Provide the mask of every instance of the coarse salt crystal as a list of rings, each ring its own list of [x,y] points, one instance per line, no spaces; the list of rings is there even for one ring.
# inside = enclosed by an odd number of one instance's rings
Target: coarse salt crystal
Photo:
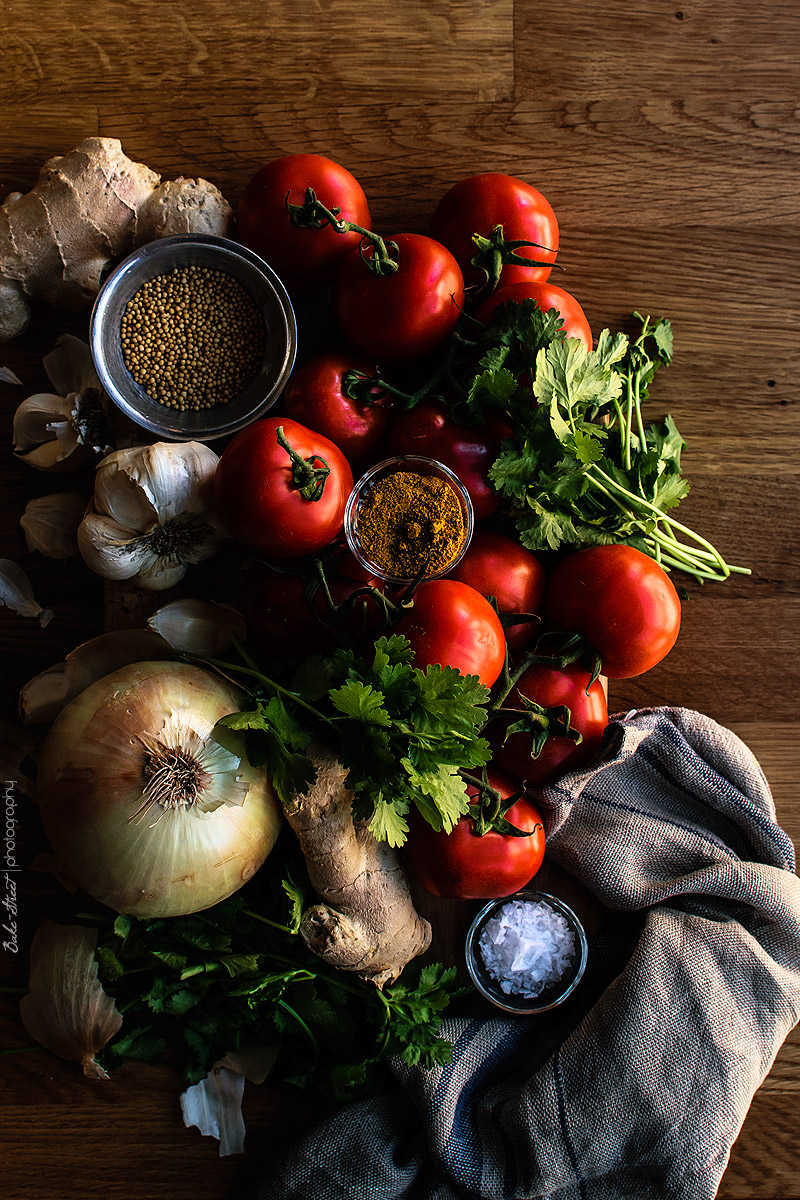
[[[562,914],[544,901],[512,900],[505,904],[484,924],[479,937],[478,947],[488,974],[498,982],[503,992],[534,998],[552,984],[559,982],[573,965],[577,952],[577,941],[570,925]]]

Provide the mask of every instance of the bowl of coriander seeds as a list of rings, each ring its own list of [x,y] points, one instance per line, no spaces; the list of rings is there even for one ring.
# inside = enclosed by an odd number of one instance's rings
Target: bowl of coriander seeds
[[[233,434],[265,413],[280,395],[294,364],[298,344],[295,314],[285,287],[267,263],[237,242],[211,235],[188,234],[163,238],[142,246],[121,262],[105,281],[92,308],[89,343],[100,384],[120,410],[135,423],[167,440],[208,440]]]

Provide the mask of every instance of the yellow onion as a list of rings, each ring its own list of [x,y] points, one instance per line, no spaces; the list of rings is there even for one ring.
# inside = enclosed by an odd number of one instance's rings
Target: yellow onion
[[[56,719],[43,744],[37,779],[37,796],[46,833],[62,867],[88,894],[118,911],[140,917],[175,916],[205,909],[232,894],[256,872],[275,843],[281,822],[280,810],[266,773],[217,743],[211,735],[218,718],[242,708],[243,697],[234,686],[198,667],[164,661],[134,663],[101,678],[72,700]]]

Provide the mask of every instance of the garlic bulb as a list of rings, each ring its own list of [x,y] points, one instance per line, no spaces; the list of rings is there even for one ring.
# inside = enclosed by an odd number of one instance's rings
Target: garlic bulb
[[[227,536],[211,507],[211,487],[218,460],[217,454],[200,442],[161,443],[119,450],[104,458],[97,469],[93,501],[78,530],[78,546],[87,566],[106,579],[129,579],[144,589],[161,590],[174,586],[183,578],[188,564],[198,563],[213,555]]]
[[[20,520],[28,548],[39,552],[46,557],[61,560],[78,554],[77,531],[86,509],[86,499],[76,493],[57,493],[36,498],[29,501]]]
[[[17,409],[13,423],[13,441],[15,453],[28,464],[41,470],[73,470],[89,464],[99,453],[108,453],[114,446],[109,405],[95,371],[89,346],[73,335],[63,335],[42,362],[56,393],[38,393],[27,398]]]
[[[107,1074],[93,1058],[122,1026],[122,1018],[113,1000],[103,989],[99,981],[94,949],[97,939],[97,930],[78,926],[61,926],[44,919],[36,932],[31,947],[30,992],[19,1001],[21,1018],[28,1033],[51,1052],[68,1060],[81,1063],[85,1076],[96,1079],[107,1079]]]
[[[242,708],[243,697],[231,684],[197,667],[158,661],[130,665],[92,684],[63,710],[46,736],[39,763],[37,797],[46,834],[64,870],[90,895],[120,912],[147,917],[174,916],[202,910],[226,898],[246,882],[261,865],[277,839],[282,817],[265,772],[216,742],[212,733],[218,719]]]

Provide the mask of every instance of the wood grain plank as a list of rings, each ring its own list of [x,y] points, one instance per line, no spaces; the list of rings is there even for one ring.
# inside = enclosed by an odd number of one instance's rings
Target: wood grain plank
[[[99,0],[88,8],[78,0],[62,0],[43,23],[26,0],[6,0],[3,71],[0,75],[0,99],[31,102],[71,93],[78,78],[84,94],[106,98],[129,90],[151,94],[153,111],[159,107],[158,96],[179,95],[188,82],[223,94],[232,81],[258,94],[291,94],[310,106],[330,96],[397,94],[493,100],[510,97],[513,79],[513,0],[410,0],[401,7],[389,0],[373,0],[367,11],[358,0],[318,0],[299,21],[297,7],[288,0],[242,0],[234,6],[219,0],[197,0],[192,6],[139,0],[123,5]]]

